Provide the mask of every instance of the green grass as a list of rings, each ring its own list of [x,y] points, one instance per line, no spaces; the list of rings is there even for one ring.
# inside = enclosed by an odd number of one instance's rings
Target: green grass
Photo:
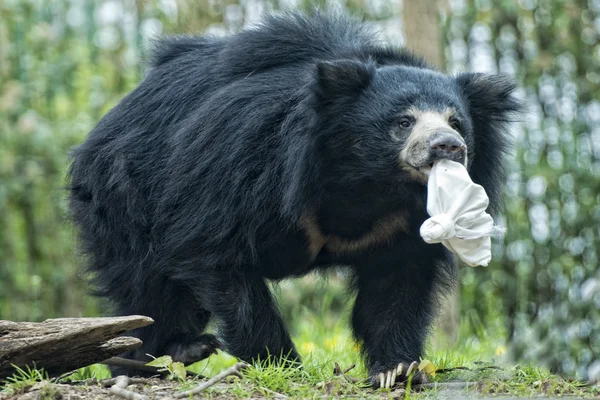
[[[289,368],[267,362],[255,365],[245,370],[243,380],[231,378],[226,385],[215,385],[204,392],[207,397],[218,397],[225,396],[233,398],[264,397],[272,398],[282,395],[294,398],[348,397],[375,398],[400,397],[414,399],[443,397],[443,387],[418,393],[414,388],[405,391],[373,390],[363,385],[367,373],[345,322],[341,320],[331,326],[314,325],[308,317],[299,327],[295,340],[303,359],[302,366]],[[500,394],[526,397],[543,395],[550,396],[575,396],[589,398],[600,396],[599,390],[553,376],[548,371],[536,366],[510,366],[502,360],[504,349],[500,339],[489,337],[478,338],[468,337],[451,348],[440,348],[439,344],[431,343],[425,356],[439,369],[447,371],[430,376],[431,383],[442,383],[456,380],[474,382],[469,390],[471,394],[494,395]],[[4,394],[19,393],[47,378],[43,371],[33,369],[17,370],[13,377],[9,378],[3,390]],[[189,368],[201,374],[211,376],[234,364],[236,359],[222,352],[194,365]],[[95,365],[77,371],[65,380],[79,380],[91,378],[101,379],[109,377],[107,367]],[[344,376],[333,374],[336,362],[343,369],[356,365]],[[178,390],[189,389],[196,384],[196,379],[188,379]]]
[[[350,397],[375,398],[401,397],[406,398],[437,398],[444,387],[418,393],[414,387],[404,390],[374,390],[364,385],[367,373],[360,356],[359,349],[349,330],[348,311],[340,308],[339,296],[326,297],[320,304],[315,302],[313,294],[306,292],[299,298],[289,299],[295,308],[288,312],[287,321],[292,330],[294,341],[303,359],[302,366],[292,368],[284,367],[267,362],[259,365],[254,365],[244,371],[244,380],[229,378],[228,383],[211,387],[204,394],[211,397],[225,396],[235,398],[288,396],[294,398]],[[600,396],[600,391],[550,374],[547,370],[536,366],[514,366],[507,362],[505,337],[502,324],[484,326],[475,316],[471,315],[464,319],[457,344],[449,344],[441,332],[434,332],[430,340],[424,357],[432,362],[439,372],[429,378],[431,382],[442,384],[454,381],[474,382],[468,390],[474,394],[493,395],[500,394],[526,397],[538,395],[591,397]],[[2,393],[20,393],[46,378],[43,372],[33,369],[17,370],[15,375],[7,380]],[[210,358],[188,367],[193,371],[206,376],[213,376],[238,361],[222,351]],[[110,376],[108,369],[101,365],[94,365],[78,370],[63,381],[78,381],[91,378],[102,379]],[[177,382],[178,390],[190,389],[198,382],[195,378],[182,383]],[[345,375],[334,374],[334,369],[337,363],[343,371],[354,365]],[[298,305],[311,303],[311,307],[298,307]]]
[[[2,394],[12,394],[24,392],[29,388],[40,382],[48,380],[48,376],[43,369],[29,368],[31,367],[20,368],[15,365],[15,372],[12,376],[7,378],[0,392]]]
[[[367,373],[360,356],[358,347],[352,337],[346,318],[335,319],[326,318],[324,323],[317,313],[307,311],[296,320],[294,340],[303,359],[302,368],[286,368],[271,364],[254,366],[245,371],[245,380],[232,382],[225,393],[241,398],[260,394],[271,398],[277,393],[292,397],[312,398],[326,396],[380,398],[390,394],[389,390],[372,391],[363,384]],[[461,338],[454,346],[449,346],[440,338],[444,335],[434,334],[425,355],[438,369],[447,371],[430,377],[430,381],[442,383],[457,380],[475,382],[470,390],[484,394],[505,394],[518,396],[553,395],[572,395],[582,397],[594,397],[600,394],[597,389],[583,387],[579,382],[571,382],[550,374],[547,370],[536,366],[513,366],[508,363],[506,357],[506,346],[500,326],[492,330],[474,329],[472,321],[468,320],[461,328]],[[192,370],[210,376],[234,364],[236,359],[221,352],[209,359],[193,365]],[[346,375],[359,381],[333,375],[336,362],[343,369],[356,365]],[[443,388],[422,393],[411,391],[406,398],[434,397]],[[215,387],[209,391],[215,396],[223,394],[223,389]],[[478,335],[468,335],[475,330]]]

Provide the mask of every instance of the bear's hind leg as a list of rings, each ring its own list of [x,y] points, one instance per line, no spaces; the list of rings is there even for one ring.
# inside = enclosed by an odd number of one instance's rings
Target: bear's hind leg
[[[203,310],[197,313],[197,321],[193,326],[199,329],[194,331],[177,332],[174,337],[162,346],[164,349],[163,353],[172,357],[173,361],[180,362],[185,365],[189,365],[207,358],[213,354],[217,354],[217,349],[221,348],[222,346],[218,339],[212,334],[201,334],[204,330],[210,319],[210,312]]]
[[[267,285],[262,277],[232,273],[228,277],[222,276],[218,282],[213,281],[210,287],[206,285],[206,281],[201,283],[196,292],[203,294],[203,302],[218,321],[219,329],[219,337],[224,343],[226,350],[232,355],[248,362],[270,359],[277,361],[282,359],[299,361],[300,358],[285,326]]]
[[[218,340],[212,335],[203,333],[212,315],[203,308],[184,286],[171,283],[164,288],[158,291],[156,296],[149,296],[129,302],[127,306],[121,305],[119,309],[119,315],[144,315],[153,318],[155,322],[151,325],[126,333],[137,337],[143,341],[142,347],[126,353],[121,356],[123,357],[146,362],[153,360],[148,354],[154,357],[170,355],[174,361],[181,362],[188,365],[206,358],[215,353],[221,346]],[[144,371],[115,367],[111,368],[112,374],[140,375],[145,376],[150,375]]]

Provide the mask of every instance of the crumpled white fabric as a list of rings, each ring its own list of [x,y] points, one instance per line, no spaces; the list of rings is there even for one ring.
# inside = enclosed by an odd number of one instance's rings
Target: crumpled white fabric
[[[462,164],[448,160],[441,160],[434,163],[428,181],[427,211],[431,217],[422,224],[419,232],[426,243],[441,243],[466,263],[471,266],[487,266],[491,259],[491,236],[500,231],[494,224],[492,217],[486,212],[489,202],[487,195],[483,187],[477,184],[473,183],[466,169]]]

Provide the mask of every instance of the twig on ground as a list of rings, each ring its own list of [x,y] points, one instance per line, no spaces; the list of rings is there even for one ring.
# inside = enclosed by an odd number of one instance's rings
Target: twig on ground
[[[193,395],[197,394],[212,386],[222,380],[228,376],[236,376],[242,378],[240,371],[248,367],[248,364],[243,362],[239,362],[234,365],[218,374],[207,381],[204,382],[194,388],[190,390],[179,393],[173,396],[176,398],[184,398]]]
[[[119,377],[114,377],[116,378],[110,378],[98,381],[99,384],[105,387],[112,386],[116,384]],[[128,383],[129,385],[134,384],[144,384],[148,383],[148,379],[144,378],[128,378]]]
[[[494,370],[503,370],[503,368],[498,366],[490,365],[491,366],[487,366],[476,368],[474,369],[462,366],[448,368],[438,369],[437,368],[436,373],[445,373],[459,370],[472,371],[482,371],[491,369]]]
[[[72,370],[52,379],[51,382],[54,383],[59,383],[61,380],[66,378],[70,376],[76,372],[78,370]]]
[[[167,391],[173,388],[171,387],[173,386],[165,385],[163,386],[154,386],[149,390],[152,392],[156,392]]]
[[[350,365],[349,367],[344,370],[342,370],[340,366],[336,361],[334,364],[334,370],[333,372],[335,376],[343,375],[347,373],[354,368],[355,368],[355,364]]]
[[[333,372],[334,376],[341,375],[342,373],[342,372],[341,368],[337,362],[334,362],[334,368]]]
[[[467,367],[461,366],[457,366],[459,367],[444,368],[436,369],[436,373],[444,373],[451,372],[459,370],[472,371],[472,369]]]
[[[109,391],[113,394],[118,396],[127,400],[149,400],[149,398],[145,395],[137,393],[125,388],[130,384],[130,378],[126,376],[122,375],[117,377],[114,385],[110,387]]]
[[[334,370],[333,372],[334,376],[342,376],[347,382],[352,383],[356,383],[361,380],[352,376],[348,376],[345,374],[354,368],[355,368],[355,364],[350,365],[349,367],[344,370],[343,371],[337,362],[335,362],[334,365]]]
[[[146,365],[146,363],[142,361],[129,359],[120,357],[112,357],[112,358],[102,361],[101,364],[112,366],[117,366],[141,371],[150,372],[164,377],[164,376],[168,375],[168,371],[162,371],[162,368],[150,366]],[[205,376],[192,371],[186,369],[187,375],[193,376],[197,378],[202,379],[206,378]]]
[[[275,398],[284,399],[288,399],[289,397],[280,393],[277,392],[264,387],[259,387],[259,389],[268,393],[272,394]]]
[[[162,371],[158,372],[160,368],[146,365],[146,363],[142,361],[135,360],[119,357],[113,357],[102,361],[101,364],[112,366],[116,366],[154,373],[158,375],[165,375]]]
[[[415,389],[438,389],[457,390],[461,390],[465,389],[469,387],[474,387],[478,384],[475,382],[459,381],[461,382],[442,382],[426,383],[414,384],[411,386]]]
[[[355,368],[355,364],[353,364],[351,365],[343,371],[342,370],[342,374],[346,374],[347,373],[351,370]]]

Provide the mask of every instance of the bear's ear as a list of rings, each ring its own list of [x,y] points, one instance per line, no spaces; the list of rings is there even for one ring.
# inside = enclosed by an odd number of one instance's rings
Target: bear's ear
[[[457,76],[457,82],[462,89],[469,106],[473,118],[478,117],[503,122],[510,122],[514,120],[516,116],[522,112],[523,106],[521,102],[513,95],[517,85],[509,78],[499,75],[493,75],[478,73],[465,73]]]
[[[518,121],[524,109],[522,102],[514,96],[516,85],[512,80],[504,76],[475,73],[460,74],[456,79],[467,105],[472,122],[474,134],[474,151],[468,152],[474,156],[469,157],[471,176],[474,182],[480,184],[485,188],[490,200],[489,211],[494,212],[498,210],[505,173],[503,166],[503,158],[512,145],[509,129],[510,123]]]
[[[362,62],[353,60],[337,60],[333,61],[319,61],[316,65],[316,94],[321,99],[329,99],[355,95],[368,86],[375,74],[375,67],[373,63],[366,64]]]

